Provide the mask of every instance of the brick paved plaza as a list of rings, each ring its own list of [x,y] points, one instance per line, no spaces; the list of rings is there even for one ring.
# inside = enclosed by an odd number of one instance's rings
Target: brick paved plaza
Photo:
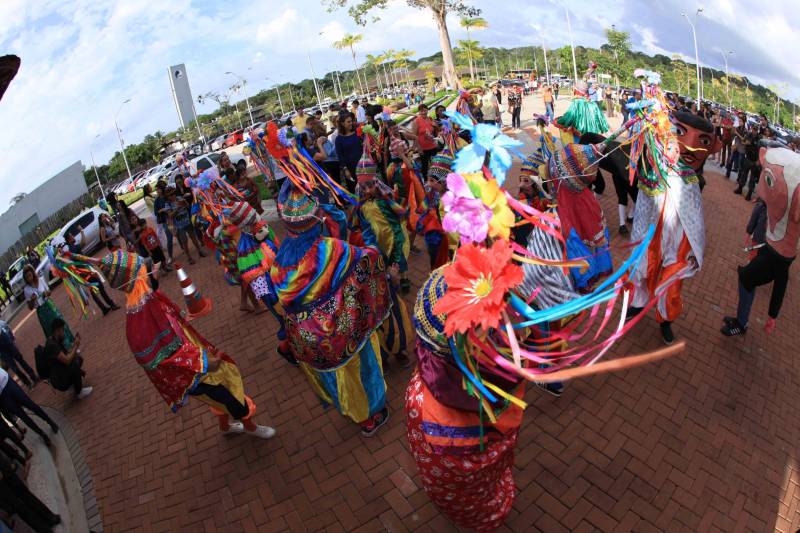
[[[675,334],[688,342],[685,354],[654,365],[570,383],[558,399],[531,385],[515,463],[518,498],[502,531],[791,531],[800,527],[798,452],[800,418],[792,406],[797,401],[798,375],[797,350],[800,301],[796,265],[775,335],[769,338],[762,330],[769,288],[758,290],[751,331],[743,338],[726,339],[719,332],[723,313],[730,314],[736,303],[736,265],[744,262],[742,242],[751,204],[730,193],[733,187],[709,162],[704,196],[707,231],[706,263],[700,274],[685,284],[686,312],[675,325]],[[205,336],[236,359],[259,410],[257,420],[277,427],[278,436],[268,441],[218,435],[215,419],[202,404],[192,402],[176,415],[171,414],[129,352],[124,335],[124,311],[77,322],[61,287],[55,291],[55,300],[75,330],[82,332],[86,371],[95,394],[79,403],[40,384],[34,391],[35,400],[64,412],[78,432],[92,475],[106,531],[451,531],[455,528],[432,505],[422,490],[406,440],[402,409],[404,390],[413,370],[394,367],[386,373],[391,420],[373,439],[362,438],[357,427],[332,409],[324,410],[300,371],[287,365],[274,353],[276,327],[269,315],[249,316],[238,311],[238,289],[225,285],[219,268],[210,256],[187,270],[196,284],[214,303],[214,313],[195,322]],[[611,351],[610,358],[661,347],[657,324],[651,316]],[[36,319],[25,311],[13,322],[20,347],[29,358],[43,337]],[[612,227],[614,256],[618,260],[628,239],[617,236],[615,199],[610,179],[602,202]],[[426,275],[427,258],[418,255],[410,260],[415,290]],[[161,284],[170,298],[182,301],[174,273]]]

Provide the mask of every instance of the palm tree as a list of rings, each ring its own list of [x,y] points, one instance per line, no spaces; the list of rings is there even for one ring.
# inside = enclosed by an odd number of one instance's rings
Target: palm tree
[[[395,49],[390,49],[385,51],[383,55],[384,61],[384,66],[388,61],[390,69],[389,67],[390,82],[396,87],[398,85],[396,77],[393,68],[393,64],[396,53]]]
[[[488,27],[488,22],[484,19],[480,17],[475,17],[471,18],[463,17],[460,20],[461,27],[465,28],[467,32],[468,41],[471,41],[470,29],[484,29]],[[471,55],[471,52],[468,48],[467,51],[469,58],[470,78],[474,81],[473,59]],[[460,44],[464,41],[459,41],[459,45],[463,46]]]
[[[405,49],[401,49],[394,54],[393,58],[395,67],[403,69],[408,67],[408,59],[413,56],[415,52]]]
[[[380,72],[378,67],[383,61],[382,56],[379,55],[377,56],[370,54],[366,54],[366,65],[370,65],[374,68],[376,75],[376,80],[379,90],[382,90],[382,85],[380,77]]]
[[[474,80],[473,61],[483,58],[483,53],[479,45],[478,41],[472,40],[458,40],[458,47],[456,50],[456,54],[463,57],[467,62],[470,70],[471,80]]]
[[[362,85],[362,82],[359,76],[359,70],[354,49],[354,46],[362,40],[363,36],[362,34],[345,34],[342,39],[333,43],[333,47],[339,50],[342,50],[346,48],[350,49],[358,81],[362,94],[364,93],[364,89]]]

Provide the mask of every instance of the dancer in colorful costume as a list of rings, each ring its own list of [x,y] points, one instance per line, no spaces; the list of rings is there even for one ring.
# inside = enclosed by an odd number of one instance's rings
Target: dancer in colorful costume
[[[408,211],[393,200],[393,191],[378,178],[374,172],[374,167],[368,164],[362,158],[357,169],[358,183],[356,189],[361,204],[355,209],[364,245],[380,250],[389,269],[394,268],[399,276],[397,286],[393,279],[390,284],[391,298],[393,303],[391,318],[386,320],[381,327],[380,338],[384,365],[388,365],[389,354],[395,354],[402,367],[406,367],[411,363],[406,352],[411,333],[410,321],[404,302],[398,296],[398,291],[411,286],[407,276],[408,266],[409,242],[405,221]]]
[[[765,329],[770,334],[774,331],[789,279],[789,269],[797,253],[798,242],[800,238],[800,154],[783,147],[766,148],[761,147],[759,157],[762,173],[756,189],[757,196],[766,203],[767,221],[766,242],[758,248],[756,256],[746,265],[738,268],[739,297],[736,317],[725,317],[722,332],[725,336],[743,335],[748,329],[750,311],[754,300],[756,287],[773,282]]]
[[[192,396],[207,404],[218,418],[220,431],[224,433],[244,433],[261,438],[270,438],[276,433],[273,428],[256,424],[253,418],[257,407],[245,393],[240,372],[234,360],[205,339],[183,317],[179,308],[162,293],[151,290],[143,260],[134,253],[118,250],[98,259],[66,253],[62,261],[65,268],[70,269],[74,260],[82,267],[89,265],[100,268],[112,286],[126,292],[126,337],[131,351],[158,392],[175,413]]]
[[[279,243],[271,228],[231,185],[220,178],[213,168],[189,181],[195,196],[203,207],[202,214],[209,226],[206,235],[217,245],[227,281],[232,284],[241,286],[241,307],[245,310],[246,298],[253,297],[261,301],[275,318],[279,327],[277,334],[278,342],[277,352],[291,364],[296,366],[297,362],[291,354],[286,337],[284,318],[275,308],[277,300],[269,275]]]
[[[648,83],[643,83],[643,100],[627,106],[633,112],[636,122],[631,131],[631,154],[630,175],[638,175],[640,193],[637,200],[631,238],[634,243],[640,241],[654,224],[657,230],[649,248],[646,262],[640,264],[632,279],[635,289],[631,312],[631,316],[636,315],[649,300],[657,297],[656,316],[664,343],[669,344],[675,341],[671,325],[684,309],[681,294],[683,280],[691,277],[703,267],[705,236],[702,200],[696,171],[719,145],[701,143],[693,125],[700,118],[686,112],[676,112],[670,118],[667,103],[659,87],[660,77],[656,74],[637,70],[639,75],[648,77]],[[693,155],[692,166],[687,165],[680,157],[682,143]]]
[[[350,418],[360,425],[365,436],[372,436],[388,419],[378,329],[391,312],[391,297],[383,261],[379,252],[372,248],[358,248],[342,240],[323,236],[316,197],[305,194],[288,179],[282,187],[277,201],[278,213],[285,225],[288,233],[277,253],[271,272],[278,299],[285,311],[287,334],[293,355],[297,359],[313,390],[326,405],[333,404],[341,414]]]
[[[565,144],[576,143],[582,133],[593,133],[602,134],[607,132],[610,128],[602,111],[595,102],[589,101],[588,94],[589,80],[598,65],[590,63],[589,68],[585,71],[582,81],[575,84],[574,91],[575,97],[572,101],[566,113],[554,121],[554,125],[563,132],[562,138]]]
[[[540,166],[539,176],[547,182],[555,200],[563,234],[567,244],[567,257],[572,258],[587,258],[588,268],[572,268],[571,273],[579,290],[588,290],[601,278],[611,272],[613,267],[609,250],[608,234],[602,209],[595,195],[589,187],[596,177],[598,170],[598,162],[603,155],[598,145],[567,144],[561,148],[557,147],[540,122],[543,158],[547,164]]]
[[[587,294],[574,292],[562,269],[586,265],[584,261],[563,260],[565,241],[558,217],[519,202],[502,187],[516,142],[500,133],[496,126],[480,125],[470,128],[474,143],[457,154],[453,172],[447,178],[448,190],[442,199],[446,212],[443,226],[458,233],[462,243],[452,263],[432,272],[419,293],[414,315],[417,338],[418,368],[406,392],[406,425],[411,451],[420,470],[423,488],[439,509],[458,526],[487,532],[499,527],[511,509],[515,495],[513,476],[513,454],[522,418],[524,379],[547,383],[646,363],[679,352],[678,346],[637,357],[597,363],[616,341],[634,325],[618,319],[616,329],[608,335],[604,331],[621,296],[623,317],[630,297],[627,279],[644,254],[653,231],[633,251],[621,267]],[[515,212],[533,227],[545,245],[535,242],[529,250],[509,243]],[[549,331],[546,325],[574,316],[578,318],[559,331]],[[529,265],[549,269],[529,274]],[[566,342],[575,343],[570,349],[564,348]],[[488,168],[483,165],[488,153]]]
[[[447,144],[440,152],[431,158],[428,174],[428,179],[425,185],[425,200],[417,224],[417,232],[422,234],[427,248],[431,271],[436,269],[449,262],[449,253],[448,238],[441,224],[440,199],[446,189],[445,179],[450,172],[453,162],[452,152]]]

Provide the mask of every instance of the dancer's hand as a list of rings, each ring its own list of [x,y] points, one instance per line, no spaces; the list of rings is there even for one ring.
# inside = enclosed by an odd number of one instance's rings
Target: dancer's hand
[[[776,321],[773,317],[768,317],[765,324],[764,329],[767,334],[772,335],[776,327]]]

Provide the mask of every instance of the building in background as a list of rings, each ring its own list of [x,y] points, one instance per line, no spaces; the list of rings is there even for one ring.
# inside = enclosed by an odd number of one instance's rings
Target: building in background
[[[17,242],[20,238],[34,230],[39,224],[71,202],[79,198],[88,192],[87,186],[83,175],[84,167],[81,162],[77,161],[48,180],[22,198],[0,216],[0,254],[4,252]]]
[[[168,73],[173,99],[181,128],[187,128],[192,122],[196,120],[196,113],[194,108],[194,104],[185,65],[179,64],[168,68]]]

